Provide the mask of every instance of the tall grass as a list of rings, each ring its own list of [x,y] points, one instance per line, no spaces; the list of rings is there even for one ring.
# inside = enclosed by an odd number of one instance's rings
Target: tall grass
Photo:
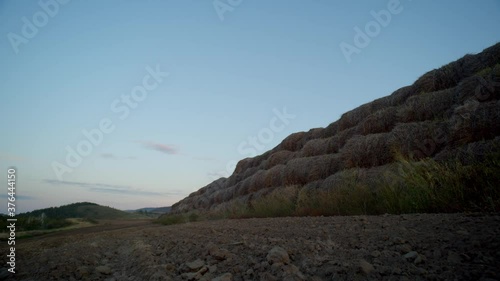
[[[288,187],[280,188],[276,189],[267,195],[263,197],[253,201],[248,209],[243,211],[246,216],[257,217],[278,217],[289,216],[294,213],[296,206],[296,202],[297,198],[298,190],[297,186],[286,186]]]
[[[339,172],[336,175],[335,185],[324,188],[308,189],[303,189],[299,192],[299,196],[296,207],[295,215],[306,216],[331,215],[346,215],[369,214],[374,207],[375,201],[373,190],[369,187],[367,183],[362,181],[359,169],[352,169]]]
[[[223,211],[198,214],[175,214],[162,217],[159,222],[165,224],[170,224],[209,219],[263,217],[338,215],[367,215],[389,213],[395,214],[410,213],[460,212],[473,211],[500,211],[500,153],[486,155],[481,161],[477,160],[466,165],[457,160],[445,162],[438,162],[429,158],[418,161],[398,156],[399,160],[395,163],[384,166],[384,171],[375,173],[361,173],[359,168],[340,171],[335,176],[335,180],[331,182],[331,186],[308,186],[292,185],[275,189],[267,194],[256,199],[251,200],[246,204],[236,201]],[[374,180],[374,174],[381,176]]]
[[[500,211],[500,158],[498,154],[491,154],[482,162],[477,161],[469,165],[465,165],[456,160],[443,163],[439,163],[431,159],[417,162],[413,162],[406,160],[399,160],[399,173],[405,185],[403,193],[398,196],[387,195],[401,187],[401,183],[390,184],[384,189],[386,201],[389,211],[396,212],[449,212],[472,211]]]

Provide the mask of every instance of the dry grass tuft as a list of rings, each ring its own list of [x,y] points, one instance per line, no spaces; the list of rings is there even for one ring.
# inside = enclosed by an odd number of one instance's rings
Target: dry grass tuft
[[[298,186],[285,186],[287,187],[277,188],[272,191],[265,196],[260,197],[258,200],[254,200],[250,202],[251,206],[250,210],[248,212],[247,216],[256,217],[280,217],[294,215],[298,191]]]

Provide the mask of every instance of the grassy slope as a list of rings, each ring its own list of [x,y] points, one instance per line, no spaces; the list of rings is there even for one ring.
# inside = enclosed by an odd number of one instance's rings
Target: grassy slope
[[[37,210],[26,213],[20,215],[23,216],[30,216],[37,217],[44,213],[47,217],[54,218],[62,219],[71,218],[85,218],[97,220],[100,219],[122,219],[145,218],[138,214],[133,214],[123,211],[119,210],[109,207],[99,205],[94,203],[84,202],[79,203],[75,203],[58,207],[54,207]]]
[[[78,206],[77,211],[78,217],[84,217],[94,219],[126,219],[147,218],[139,214],[134,213],[130,213],[112,208],[98,205],[87,205],[83,206]]]
[[[26,232],[30,235],[36,235],[43,234],[60,229],[66,229],[74,227],[83,227],[97,223],[97,220],[112,220],[135,219],[144,219],[149,217],[140,214],[130,213],[112,208],[98,205],[94,203],[83,202],[61,206],[42,209],[20,214],[16,218],[16,230],[22,232]],[[7,223],[6,216],[2,216],[3,218],[0,222],[0,226],[1,232],[7,232]]]

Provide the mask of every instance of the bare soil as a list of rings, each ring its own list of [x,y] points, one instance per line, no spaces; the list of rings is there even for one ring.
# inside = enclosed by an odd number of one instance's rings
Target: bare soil
[[[18,240],[16,244],[16,275],[6,274],[7,244],[4,240],[0,248],[2,256],[1,280],[240,280],[500,280],[500,214],[416,214],[409,215],[278,218],[209,221],[167,226],[153,224],[149,221],[123,221],[102,223],[97,226],[58,232],[44,236]]]

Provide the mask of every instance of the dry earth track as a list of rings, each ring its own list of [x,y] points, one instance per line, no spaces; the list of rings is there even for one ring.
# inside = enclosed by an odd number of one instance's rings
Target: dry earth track
[[[9,277],[3,280],[210,280],[288,280],[500,280],[500,214],[416,214],[376,216],[277,218],[209,221],[168,226],[153,225],[146,221],[125,221],[93,227],[62,232],[18,241],[15,279]],[[6,241],[1,246],[3,266],[6,261]],[[2,268],[0,276],[6,276],[6,269]]]

